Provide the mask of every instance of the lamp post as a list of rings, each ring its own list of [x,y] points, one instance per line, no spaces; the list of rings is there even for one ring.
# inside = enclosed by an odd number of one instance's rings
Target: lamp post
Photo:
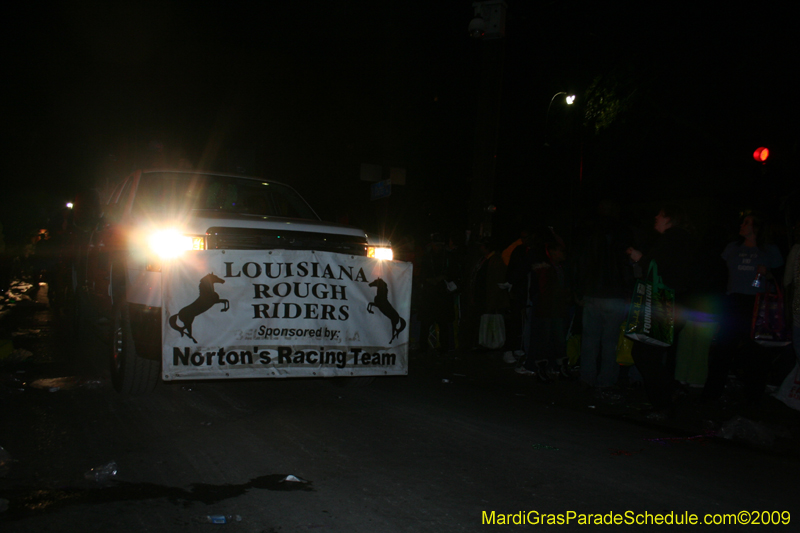
[[[554,194],[564,193],[568,198],[568,204],[567,208],[570,228],[572,228],[574,220],[577,198],[582,180],[582,146],[578,171],[579,179],[577,184],[571,179],[562,180],[555,178],[572,175],[570,154],[572,142],[570,136],[565,139],[563,134],[559,136],[563,142],[558,143],[557,149],[553,149],[550,144],[551,133],[549,127],[549,116],[553,104],[560,95],[564,97],[564,103],[568,106],[574,105],[576,96],[565,91],[559,91],[552,96],[547,107],[544,124],[544,141],[543,145],[549,153],[547,175],[555,183],[567,184],[568,191],[559,190]],[[559,132],[564,133],[557,129],[552,136]]]
[[[550,101],[546,112],[544,130],[545,128],[545,135],[547,135],[547,126],[549,115],[550,110],[554,101],[557,96],[562,95],[567,95],[566,91],[560,91],[553,95]],[[567,105],[572,105],[576,98],[574,94],[565,97],[565,101]],[[546,141],[544,145],[547,145]]]

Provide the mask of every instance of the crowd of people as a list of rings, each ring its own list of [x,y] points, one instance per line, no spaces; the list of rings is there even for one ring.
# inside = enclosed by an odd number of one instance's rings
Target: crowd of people
[[[613,202],[601,201],[593,214],[571,231],[566,242],[555,229],[544,224],[521,228],[518,239],[510,243],[481,238],[470,241],[468,233],[432,234],[426,247],[410,257],[415,263],[415,283],[412,307],[412,347],[427,356],[462,350],[485,350],[502,353],[503,363],[514,366],[516,372],[542,382],[567,379],[579,381],[583,388],[601,394],[630,387],[643,387],[652,409],[651,418],[669,417],[678,388],[696,387],[703,401],[720,401],[732,372],[742,380],[741,404],[757,407],[765,395],[768,383],[789,370],[785,365],[800,359],[800,292],[792,290],[800,280],[800,244],[791,245],[790,233],[786,233],[785,252],[769,238],[772,228],[758,212],[741,213],[738,228],[714,222],[699,230],[681,205],[664,204],[656,210],[652,225],[631,223]],[[672,340],[668,347],[626,338],[624,334],[636,280],[646,280],[655,267],[664,285],[674,292]],[[795,353],[790,345],[779,348],[762,346],[750,336],[757,294],[781,290],[785,293],[787,322],[798,340]],[[504,331],[504,343],[488,344],[485,329],[500,324]]]

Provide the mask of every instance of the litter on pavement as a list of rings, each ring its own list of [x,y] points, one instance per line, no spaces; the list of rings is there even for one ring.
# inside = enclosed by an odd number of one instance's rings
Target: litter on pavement
[[[736,416],[724,424],[719,431],[718,435],[728,440],[736,440],[743,441],[756,446],[768,448],[773,445],[778,435],[772,429],[761,423],[750,420],[740,416]]]
[[[699,435],[684,437],[662,437],[660,438],[644,439],[651,442],[655,442],[661,444],[668,444],[671,442],[685,441],[694,440],[702,441],[716,435],[712,432],[707,432],[709,433]]]
[[[207,515],[206,520],[208,523],[217,524],[225,524],[229,522],[241,522],[242,518],[240,515]]]
[[[297,477],[293,475],[288,475],[279,482],[291,482],[308,483],[308,481]]]
[[[84,474],[84,478],[97,482],[104,482],[116,476],[118,472],[118,468],[116,462],[112,461],[104,465],[93,468],[88,471]]]

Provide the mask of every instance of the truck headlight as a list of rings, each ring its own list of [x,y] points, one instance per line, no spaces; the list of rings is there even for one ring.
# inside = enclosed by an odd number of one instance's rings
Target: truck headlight
[[[204,236],[195,236],[182,234],[176,230],[171,229],[156,232],[151,235],[148,240],[149,247],[161,260],[171,259],[181,255],[184,251],[193,250],[201,250],[205,249],[205,240]]]
[[[367,253],[367,257],[375,258],[381,260],[393,260],[393,252],[391,247],[368,246]]]

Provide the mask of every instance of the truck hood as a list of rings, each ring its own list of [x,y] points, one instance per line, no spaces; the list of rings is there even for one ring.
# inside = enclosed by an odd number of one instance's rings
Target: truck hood
[[[365,238],[365,232],[357,228],[344,225],[312,220],[250,215],[234,213],[216,210],[192,210],[189,216],[181,225],[185,233],[204,234],[211,228],[217,227],[236,228],[249,228],[265,230],[321,233]]]

